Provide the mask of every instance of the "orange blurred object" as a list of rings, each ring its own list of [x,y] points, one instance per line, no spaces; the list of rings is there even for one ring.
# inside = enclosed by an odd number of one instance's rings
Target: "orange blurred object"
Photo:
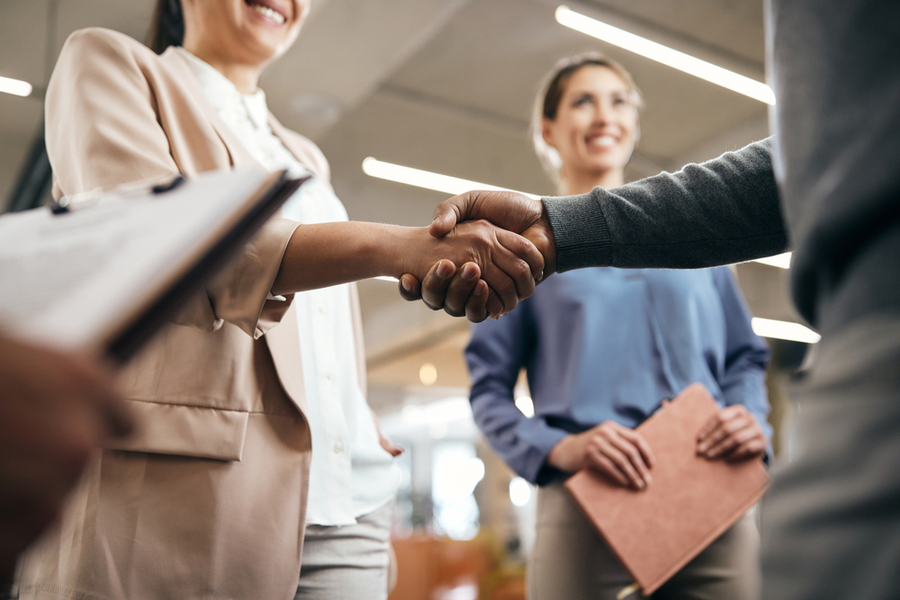
[[[392,541],[397,558],[398,582],[388,600],[441,600],[448,597],[459,598],[467,597],[473,600],[524,600],[524,574],[520,571],[512,575],[502,575],[501,559],[490,540],[481,536],[467,542],[427,536],[413,536]]]

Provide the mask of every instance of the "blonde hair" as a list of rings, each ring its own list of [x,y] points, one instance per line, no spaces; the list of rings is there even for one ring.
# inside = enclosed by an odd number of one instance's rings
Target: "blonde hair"
[[[531,131],[533,145],[537,156],[545,170],[559,187],[563,188],[562,163],[559,153],[544,141],[542,130],[544,119],[555,120],[559,106],[569,81],[576,72],[585,66],[598,66],[610,69],[622,79],[628,89],[630,101],[638,112],[644,107],[643,98],[640,90],[635,83],[630,73],[618,62],[599,53],[591,52],[561,59],[541,82],[532,112]],[[638,123],[637,137],[639,138],[640,132]]]

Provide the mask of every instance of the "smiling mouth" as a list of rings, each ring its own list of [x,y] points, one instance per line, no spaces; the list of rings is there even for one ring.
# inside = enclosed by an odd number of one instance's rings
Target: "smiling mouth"
[[[614,136],[608,135],[601,135],[599,136],[592,136],[587,138],[587,143],[589,147],[604,148],[611,148],[618,144],[618,140]]]
[[[287,19],[286,15],[271,7],[254,1],[255,0],[245,0],[245,2],[249,7],[275,23],[279,25],[284,24]]]

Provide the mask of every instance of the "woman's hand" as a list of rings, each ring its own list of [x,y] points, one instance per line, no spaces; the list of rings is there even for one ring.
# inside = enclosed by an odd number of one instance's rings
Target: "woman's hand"
[[[380,424],[380,421],[374,411],[369,410],[371,414],[379,439],[380,446],[393,457],[395,458],[399,456],[404,452],[403,448],[395,444],[383,431]]]
[[[697,450],[698,454],[712,460],[722,458],[731,461],[735,461],[753,458],[764,455],[767,447],[767,438],[756,417],[742,405],[732,405],[723,409],[706,423],[699,433]]]
[[[449,282],[457,272],[456,265],[463,265],[458,280],[467,291],[466,299],[473,294],[495,294],[497,299],[495,309],[500,314],[513,310],[519,301],[531,295],[544,270],[544,258],[531,242],[521,236],[497,227],[484,220],[462,222],[445,236],[436,239],[425,229],[408,230],[412,239],[404,247],[401,277],[401,290],[409,279],[402,274],[410,274],[418,282],[438,278]],[[451,314],[464,315],[466,301],[451,308]],[[427,294],[424,299],[433,309],[444,308],[445,302],[430,304]],[[487,284],[487,288],[479,286],[478,276]]]
[[[652,481],[650,470],[655,463],[655,459],[649,446],[639,433],[612,421],[608,421],[585,432],[568,436],[558,443],[551,451],[548,457],[548,463],[564,472],[573,473],[587,467],[599,472],[615,483],[638,490],[645,489]]]

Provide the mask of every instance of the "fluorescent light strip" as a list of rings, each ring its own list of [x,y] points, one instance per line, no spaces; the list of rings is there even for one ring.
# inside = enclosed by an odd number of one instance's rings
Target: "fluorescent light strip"
[[[819,342],[821,338],[819,334],[804,326],[798,323],[788,322],[754,317],[751,321],[751,325],[754,332],[758,335],[762,337],[794,341],[812,344]]]
[[[6,93],[18,96],[25,97],[29,96],[33,90],[33,86],[27,82],[10,78],[0,76],[0,92]]]
[[[556,20],[562,25],[656,61],[747,96],[771,105],[775,105],[775,97],[771,88],[765,84],[639,36],[576,12],[565,6],[559,6],[555,12]]]
[[[792,258],[792,252],[788,252],[777,255],[758,259],[751,261],[783,269],[790,269]]]
[[[455,195],[474,190],[503,191],[516,191],[500,187],[473,181],[380,161],[372,157],[367,157],[362,164],[363,171],[370,176],[400,183]],[[539,196],[522,192],[517,192],[538,200]]]

